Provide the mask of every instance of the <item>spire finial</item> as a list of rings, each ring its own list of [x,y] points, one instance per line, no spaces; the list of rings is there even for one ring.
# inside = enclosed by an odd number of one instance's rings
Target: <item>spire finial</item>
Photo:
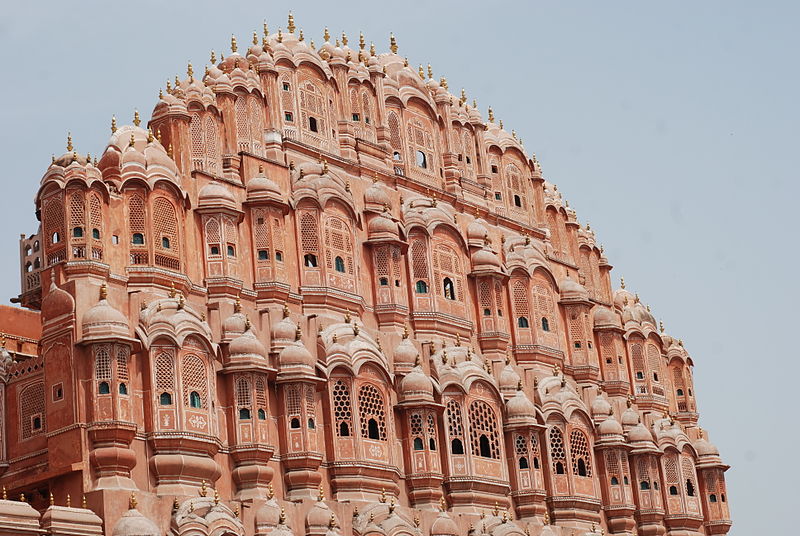
[[[362,50],[364,50],[366,46],[366,44],[363,32],[360,32],[359,37],[359,48]]]
[[[664,324],[662,320],[660,320],[659,323],[659,328],[661,333],[664,333]]]
[[[217,61],[216,56],[216,54],[214,50],[212,50],[210,54],[210,63],[213,65],[215,65]]]
[[[427,74],[429,79],[434,79],[432,67],[430,63],[427,66]]]
[[[274,488],[271,482],[270,483],[268,486],[267,497],[268,500],[271,500],[274,496]]]
[[[49,502],[50,506],[53,506],[55,503],[54,494],[53,496],[52,490],[49,494]]]
[[[266,20],[263,20],[262,28],[264,37],[268,37],[269,33],[268,25]]]
[[[407,339],[409,335],[409,333],[407,325],[404,325],[403,330],[402,338],[405,339]]]
[[[302,29],[300,29],[299,34],[298,40],[300,41],[304,41],[304,34]]]
[[[302,337],[302,332],[300,323],[298,322],[296,327],[295,334],[295,341],[300,341]]]
[[[370,51],[370,56],[375,56],[376,54],[376,48],[374,42],[370,42],[370,46],[369,53]]]
[[[447,508],[447,504],[445,499],[443,495],[440,499],[440,510],[443,512],[445,512]]]
[[[348,40],[347,36],[345,32],[342,32],[342,36],[341,37],[343,46],[347,46],[348,44]]]
[[[335,514],[332,512],[330,516],[329,522],[328,525],[329,529],[334,529],[332,528],[336,527],[336,521]]]
[[[136,509],[138,504],[135,493],[131,492],[129,499],[129,510],[134,510]]]
[[[390,33],[390,49],[392,53],[397,54],[398,48],[397,42],[395,37],[393,33]]]
[[[624,277],[621,277],[620,280],[620,284],[622,289],[626,289]]]
[[[87,504],[86,495],[84,494],[81,499],[81,508],[86,509],[87,509]],[[67,501],[69,504],[70,498],[69,493],[67,496]]]
[[[134,117],[133,122],[136,127],[137,127],[140,125],[141,121],[140,116],[138,110],[135,110],[134,113]]]
[[[279,517],[279,524],[285,524],[286,518],[286,514],[285,509],[282,505],[281,507]]]
[[[323,38],[326,43],[330,41],[330,35],[328,27],[326,26],[324,30]]]
[[[232,52],[235,53],[236,53],[238,48],[237,44],[237,40],[234,34],[231,37],[231,41],[230,43]]]
[[[191,61],[189,61],[187,67],[187,74],[190,81],[194,80],[193,79],[193,73],[194,75],[193,67]]]
[[[71,498],[70,494],[67,494],[66,499],[66,507],[70,508],[71,506]]]
[[[488,120],[493,123],[495,119],[494,113],[492,108],[491,105],[488,109]]]
[[[67,145],[66,147],[68,152],[74,151],[73,150],[73,145],[72,141],[71,132],[68,132],[67,141]]]
[[[4,485],[2,488],[2,500],[8,500],[7,491],[6,487]]]
[[[418,73],[420,77],[420,78],[424,80],[425,76],[423,65],[420,64],[418,69]]]
[[[218,490],[215,487],[214,492],[214,503],[215,505],[218,504],[220,499]]]
[[[203,480],[201,484],[201,488],[199,492],[199,495],[202,497],[206,497],[207,495],[207,485],[205,480]]]
[[[149,126],[148,129],[148,135],[147,139],[148,143],[152,143],[155,139],[154,135],[151,128]]]
[[[324,489],[322,484],[320,484],[318,491],[318,501],[321,502],[325,500],[325,496]]]
[[[288,17],[288,21],[287,28],[289,32],[290,33],[294,33],[294,32],[296,28],[293,13],[289,10]]]
[[[133,131],[130,136],[129,145],[129,147],[133,147],[135,144],[135,137],[133,133]]]
[[[107,285],[104,281],[100,286],[99,295],[99,300],[103,300],[107,299]]]
[[[386,492],[385,488],[382,488],[381,491],[380,499],[379,499],[381,503],[385,503],[386,501]]]

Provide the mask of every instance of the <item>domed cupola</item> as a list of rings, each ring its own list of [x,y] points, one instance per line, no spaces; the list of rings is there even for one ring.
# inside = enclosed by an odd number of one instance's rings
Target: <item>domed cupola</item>
[[[482,248],[485,243],[485,239],[488,235],[488,230],[486,226],[486,222],[482,218],[477,218],[470,223],[467,227],[467,238],[468,246]]]
[[[504,274],[504,270],[501,262],[499,258],[490,247],[488,241],[488,236],[483,246],[471,254],[472,273],[476,275],[489,274]]]
[[[457,536],[460,534],[457,525],[443,509],[435,520],[431,528],[430,533],[431,536]]]
[[[327,534],[330,529],[332,529],[338,525],[338,521],[334,513],[324,501],[324,494],[320,486],[319,498],[314,504],[308,512],[306,516],[306,531],[308,535],[317,536],[321,536]]]
[[[374,243],[395,242],[399,241],[399,235],[398,224],[388,217],[388,213],[373,215],[368,224],[368,238],[370,243]]]
[[[566,277],[559,282],[559,290],[562,302],[578,303],[579,302],[590,302],[589,298],[589,294],[585,287],[571,278],[568,274]]]
[[[632,454],[643,453],[655,453],[659,451],[654,442],[652,433],[645,427],[643,423],[639,423],[630,430],[627,435],[628,442],[632,448]]]
[[[160,536],[162,533],[158,526],[151,520],[139,512],[136,508],[137,504],[135,496],[132,493],[129,503],[129,510],[121,517],[112,530],[112,536]]]
[[[612,413],[606,417],[597,427],[598,432],[601,438],[610,437],[608,438],[617,437],[621,441],[623,438],[624,432],[622,426]]]
[[[267,352],[265,347],[257,338],[248,319],[246,321],[244,333],[232,340],[228,348],[229,356],[232,361],[246,360],[261,361],[265,360]]]
[[[384,185],[379,182],[376,178],[364,194],[365,209],[371,211],[378,212],[382,212],[386,209],[391,207],[391,199]]]
[[[198,209],[205,212],[214,211],[239,212],[236,200],[229,189],[217,182],[210,182],[201,188],[198,194]]]
[[[408,337],[408,332],[407,327],[404,327],[404,332],[400,342],[395,348],[393,358],[394,356],[394,367],[396,373],[406,373],[413,367],[419,355],[418,351],[411,340]]]
[[[623,412],[621,420],[622,420],[622,425],[626,431],[637,425],[640,421],[640,417],[638,412],[632,407],[632,403],[630,399],[627,402],[627,409]]]
[[[272,329],[272,351],[278,351],[283,348],[286,344],[294,340],[295,336],[296,326],[290,318],[290,313],[288,306],[284,305],[282,312],[282,318],[273,324]]]
[[[316,360],[302,342],[302,333],[299,325],[295,329],[294,342],[287,344],[279,354],[279,370],[278,381],[285,381],[290,379],[315,378],[315,370]]]
[[[433,396],[433,386],[430,378],[424,372],[419,361],[419,356],[417,356],[417,361],[414,368],[402,379],[401,384],[400,393],[402,402],[407,404],[424,402],[425,403],[431,403],[434,401]]]
[[[527,426],[531,426],[536,424],[536,411],[533,403],[523,391],[521,381],[517,385],[516,394],[507,401],[506,406],[507,413],[506,426],[510,427]]]
[[[520,376],[514,369],[509,360],[499,375],[498,381],[499,387],[502,394],[508,396],[512,396],[516,393],[518,385],[521,380]]]
[[[697,453],[698,459],[697,465],[699,469],[710,467],[722,467],[723,465],[719,451],[716,446],[705,438],[704,430],[700,429],[700,437],[692,443]]]
[[[597,306],[594,310],[594,319],[593,317],[594,327],[596,330],[611,329],[621,329],[621,323],[618,315],[609,308],[602,306]]]
[[[263,166],[260,165],[258,174],[249,181],[246,188],[247,192],[247,203],[270,203],[285,204],[285,200],[277,183],[264,175]]]
[[[127,145],[122,149],[121,166],[123,172],[127,169],[140,167],[142,170],[146,169],[146,159],[143,151],[146,143],[147,132],[138,127],[130,127],[126,130],[129,134]],[[124,127],[119,130],[124,130]]]
[[[143,152],[145,159],[147,169],[150,169],[159,167],[167,171],[172,175],[177,175],[178,171],[175,163],[161,144],[153,135],[152,131],[148,130],[147,144]]]
[[[82,319],[82,342],[93,342],[107,340],[130,340],[130,331],[127,319],[122,313],[110,305],[107,299],[107,288],[104,282],[100,288],[100,298],[98,302],[85,313]]]
[[[234,304],[234,313],[225,320],[222,327],[223,342],[227,342],[235,338],[244,333],[246,329],[247,320],[246,315],[241,312],[241,303],[238,296]]]
[[[75,309],[75,302],[72,296],[67,292],[57,286],[55,282],[55,268],[51,268],[51,283],[48,291],[42,301],[41,309],[43,322],[47,322],[69,314],[73,313]]]

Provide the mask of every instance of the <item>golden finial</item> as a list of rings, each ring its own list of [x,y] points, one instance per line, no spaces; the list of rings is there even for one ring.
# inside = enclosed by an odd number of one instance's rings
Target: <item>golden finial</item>
[[[175,88],[176,90],[179,89],[180,85],[180,81],[177,74],[176,76],[175,74],[175,78],[174,80],[175,84]]]
[[[215,52],[216,51],[212,50],[210,56],[210,63],[212,64],[216,64],[217,61]]]
[[[464,88],[461,89],[460,98],[460,103],[462,106],[465,102],[466,104],[467,98],[466,93]]]
[[[53,506],[55,503],[54,496],[52,492],[52,490],[49,494],[49,502],[50,506]]]
[[[258,36],[256,31],[253,31],[252,43],[253,45],[257,45],[258,43]]]
[[[357,518],[359,515],[359,510],[357,504],[353,509],[352,516],[353,518]]]
[[[386,492],[385,488],[382,488],[379,501],[382,503],[385,503],[386,501]]]
[[[166,87],[167,93],[172,93],[172,85],[170,80],[168,79],[166,83]],[[116,129],[116,122],[114,117],[114,122],[113,126],[115,132]]]
[[[179,504],[177,496],[176,496],[173,501],[173,506],[172,504],[173,511],[177,511],[179,508]]]
[[[374,42],[371,42],[369,52],[370,52],[370,56],[375,56],[376,54],[376,50]]]
[[[418,70],[419,77],[423,79],[425,78],[424,72],[423,65],[420,64]]]
[[[500,119],[499,124],[500,129],[504,129],[503,121],[501,120]]]
[[[274,497],[274,489],[272,484],[270,481],[270,484],[268,486],[267,495],[267,499],[270,500]]]
[[[217,489],[215,487],[214,492],[214,496],[213,501],[214,499],[214,505],[219,504],[219,498],[220,500],[219,494]]]
[[[419,527],[420,523],[420,519],[416,514],[413,520],[415,526],[418,527]]]
[[[203,480],[201,484],[201,489],[199,490],[199,494],[202,498],[207,496],[207,484],[205,480]]]
[[[168,296],[171,298],[175,298],[177,292],[175,288],[174,282],[171,282],[170,285],[170,289],[168,293]]]
[[[295,341],[300,341],[302,337],[302,332],[300,323],[298,322],[296,326],[295,335]]]
[[[512,138],[516,140],[516,132],[513,128],[512,131]]]
[[[263,20],[262,28],[264,37],[266,37],[269,35],[269,31],[267,21],[265,20]]]
[[[473,99],[472,103],[472,107],[476,109],[477,109],[477,103],[476,99]]]
[[[447,90],[449,86],[448,87],[448,83],[446,77],[441,77],[440,79],[440,83],[441,87]]]
[[[136,509],[138,504],[135,493],[131,493],[129,499],[129,510],[134,510]]]
[[[409,333],[407,325],[404,325],[403,330],[402,339],[407,339],[409,335]]]
[[[138,110],[136,110],[135,109],[133,122],[136,127],[137,127],[140,125],[141,121],[140,116]]]
[[[508,521],[508,513],[507,511],[503,511],[503,513],[501,523],[507,523]]]
[[[329,170],[327,161],[323,158],[321,161],[322,165],[322,173],[324,174],[328,173]]]
[[[133,133],[131,133],[129,143],[129,147],[134,147],[135,143],[135,138]]]
[[[25,493],[20,493],[19,500],[21,502],[26,502],[26,498],[24,494]]]
[[[152,143],[155,139],[151,128],[149,126],[148,128],[148,135],[147,139],[148,143]]]
[[[67,141],[67,151],[69,152],[73,151],[73,147],[71,133],[72,132],[68,132]],[[116,124],[112,123],[113,127],[115,130],[115,125]]]
[[[352,191],[351,190],[351,188],[349,180],[347,180],[345,186],[345,190],[348,192]]]
[[[390,501],[388,509],[389,513],[390,514],[392,514],[394,512],[396,505],[396,501],[394,497],[392,497]]]
[[[299,34],[298,40],[300,41],[304,41],[304,34],[302,29],[300,29]]]
[[[488,120],[493,123],[495,119],[494,113],[492,107],[489,107],[488,110]]]
[[[99,292],[99,299],[104,301],[107,297],[107,286],[105,282],[103,282],[100,287]]]
[[[83,494],[81,500],[81,508],[86,509],[87,509],[87,502],[85,494]],[[67,498],[67,503],[69,506],[70,500],[70,496],[68,493]]]
[[[460,334],[458,333],[456,333],[456,340],[455,345],[456,347],[460,347],[461,345],[461,341]]]
[[[404,67],[409,67],[409,61],[407,57],[405,57],[404,60]]]
[[[347,46],[348,44],[348,40],[347,36],[345,32],[342,32],[342,34],[341,38],[343,46]]]
[[[6,487],[4,485],[2,488],[2,500],[8,500],[7,491]]]
[[[187,69],[187,74],[190,81],[194,80],[193,79],[193,73],[194,75],[193,67],[191,62],[188,62]]]
[[[277,41],[281,44],[283,40],[282,29],[279,28],[277,37]]]
[[[442,512],[446,511],[447,507],[447,504],[445,499],[443,495],[440,499],[440,509]]]
[[[290,11],[288,14],[288,23],[287,28],[289,32],[290,33],[294,33],[294,32],[296,28],[293,13]]]
[[[447,353],[445,349],[443,349],[442,352],[441,359],[443,364],[447,364],[448,362],[448,358]]]
[[[429,80],[434,78],[433,73],[432,67],[430,63],[427,66],[427,72]]]
[[[282,505],[281,507],[279,517],[279,524],[285,524],[286,518],[286,514],[285,509]]]
[[[495,501],[493,509],[493,515],[496,516],[498,515],[499,511],[499,506],[497,501]]]
[[[548,510],[547,512],[546,510],[543,517],[543,521],[544,525],[550,525],[551,523],[551,521]]]
[[[626,289],[624,277],[621,277],[620,280],[620,284],[622,289]]]
[[[231,37],[231,42],[230,42],[232,53],[236,53],[238,48],[237,44],[237,40],[234,34]]]
[[[328,27],[325,27],[323,36],[324,40],[326,43],[330,41],[330,35]]]
[[[392,32],[391,34],[390,32],[390,49],[392,53],[396,54],[398,50],[397,42],[395,37]]]
[[[363,32],[360,32],[359,37],[359,48],[362,50],[364,50],[366,46],[366,44]]]
[[[159,99],[163,99],[163,91],[160,87],[159,92]]]
[[[357,322],[354,322],[353,325],[353,332],[354,336],[358,336],[360,331],[360,329]]]
[[[283,318],[287,318],[290,314],[290,311],[287,304],[285,302],[282,311]]]
[[[194,503],[190,502],[189,507],[189,512],[192,513],[194,512]]]
[[[344,316],[344,322],[349,324],[351,321],[351,315],[349,311],[349,309]]]

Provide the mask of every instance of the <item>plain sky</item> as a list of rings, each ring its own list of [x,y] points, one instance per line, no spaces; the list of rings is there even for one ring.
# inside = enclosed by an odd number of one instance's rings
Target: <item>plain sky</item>
[[[212,48],[228,55],[231,33],[244,45],[266,17],[272,31],[286,24],[286,12],[292,6],[298,26],[320,46],[325,25],[336,36],[344,30],[356,43],[359,30],[384,53],[391,30],[412,65],[431,63],[437,78],[445,75],[454,94],[463,87],[484,113],[487,106],[538,155],[547,179],[557,184],[583,223],[589,220],[612,265],[615,285],[623,274],[630,290],[638,292],[673,336],[682,338],[693,357],[701,421],[731,467],[727,474],[734,536],[796,534],[798,503],[798,353],[797,349],[798,241],[790,226],[797,224],[798,178],[796,157],[800,151],[799,4],[792,2],[505,2],[441,1],[288,3],[284,2],[132,1],[4,2],[0,16],[0,47],[4,67],[0,82],[0,156],[3,166],[0,201],[0,298],[5,302],[19,293],[18,234],[36,232],[33,198],[52,154],[63,154],[68,130],[79,152],[101,155],[109,136],[111,114],[129,123],[136,107],[146,121],[166,80],[185,73],[188,59],[200,74]]]

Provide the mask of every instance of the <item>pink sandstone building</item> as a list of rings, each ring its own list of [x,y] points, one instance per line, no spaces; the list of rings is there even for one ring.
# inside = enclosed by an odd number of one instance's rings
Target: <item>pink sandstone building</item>
[[[724,476],[727,467],[698,424],[691,360],[681,341],[666,334],[637,295],[611,286],[611,267],[588,225],[581,225],[555,185],[544,179],[540,165],[489,111],[488,118],[426,70],[409,67],[392,36],[390,53],[378,54],[361,39],[351,49],[345,36],[317,47],[290,20],[288,28],[264,35],[212,62],[204,74],[174,80],[160,95],[148,124],[112,125],[108,146],[94,159],[71,146],[46,169],[34,201],[40,229],[21,239],[23,309],[0,310],[5,336],[0,361],[0,535],[214,536],[251,535],[463,536],[725,535],[731,526]]]

